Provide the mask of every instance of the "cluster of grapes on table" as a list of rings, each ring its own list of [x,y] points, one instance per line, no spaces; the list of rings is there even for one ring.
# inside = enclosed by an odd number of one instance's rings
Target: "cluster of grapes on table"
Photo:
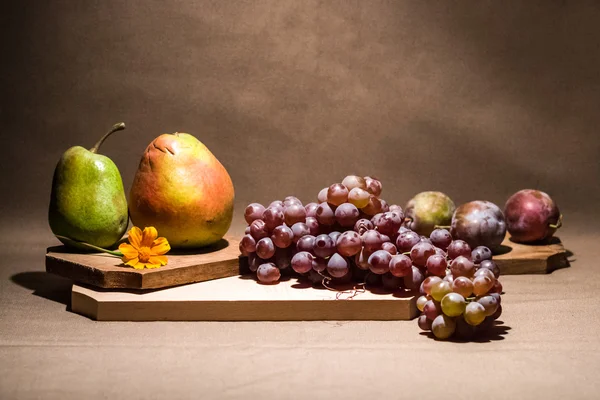
[[[482,246],[472,249],[463,240],[453,240],[447,229],[434,229],[428,237],[420,235],[406,227],[403,209],[395,204],[390,205],[381,198],[382,184],[376,178],[351,175],[319,192],[317,201],[303,205],[298,198],[291,196],[272,202],[266,207],[257,203],[249,204],[245,210],[245,219],[249,225],[240,243],[240,252],[248,258],[248,267],[262,284],[276,283],[285,275],[297,275],[308,279],[314,284],[329,287],[357,282],[364,286],[382,287],[391,291],[400,290],[421,291],[416,305],[423,313],[417,322],[423,330],[431,330],[436,337],[443,339],[454,335],[468,336],[490,325],[501,314],[500,297],[503,288],[498,280],[499,269],[492,259],[492,251]]]

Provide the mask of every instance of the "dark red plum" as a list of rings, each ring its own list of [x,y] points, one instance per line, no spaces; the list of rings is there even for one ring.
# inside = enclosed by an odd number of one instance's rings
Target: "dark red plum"
[[[488,201],[472,201],[457,208],[453,215],[450,233],[454,239],[459,239],[468,243],[471,248],[475,248],[479,246],[486,246],[493,252],[497,252],[506,234],[506,225],[503,213],[498,206]]]
[[[556,204],[549,195],[541,191],[529,189],[525,189],[513,194],[506,203],[504,212],[508,231],[513,241],[525,243],[533,242],[550,238],[560,226],[560,212]]]

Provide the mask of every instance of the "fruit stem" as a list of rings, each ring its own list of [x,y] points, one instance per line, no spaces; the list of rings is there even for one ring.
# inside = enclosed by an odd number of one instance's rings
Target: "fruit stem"
[[[113,251],[98,247],[85,242],[75,240],[64,236],[58,235],[55,236],[59,239],[62,240],[70,241],[91,249],[110,254],[118,257],[122,257],[124,254],[118,251]]]
[[[125,127],[125,123],[121,122],[114,125],[89,151],[96,154],[99,148],[108,137],[113,133],[117,131],[124,130],[126,126]]]
[[[561,214],[560,213],[559,218],[556,224],[549,224],[549,227],[553,229],[557,229],[561,227],[562,225],[562,221],[563,215]]]
[[[451,227],[451,225],[434,225],[434,229],[450,229]]]

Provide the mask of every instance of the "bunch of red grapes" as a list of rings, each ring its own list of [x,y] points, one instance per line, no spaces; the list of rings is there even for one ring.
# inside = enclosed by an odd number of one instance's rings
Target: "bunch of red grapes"
[[[295,274],[309,279],[314,285],[359,282],[366,286],[381,286],[390,291],[401,290],[418,291],[422,294],[416,305],[423,314],[419,319],[419,326],[425,330],[431,330],[436,337],[444,339],[456,333],[466,337],[487,326],[501,314],[500,302],[501,284],[497,279],[499,270],[488,247],[478,247],[472,250],[463,240],[453,240],[447,229],[435,229],[429,237],[421,236],[404,226],[405,218],[402,208],[397,205],[390,205],[380,197],[382,186],[380,181],[374,178],[349,175],[341,181],[321,190],[317,197],[318,201],[303,205],[298,198],[291,196],[273,202],[267,207],[257,203],[249,204],[245,211],[245,218],[249,225],[240,243],[240,252],[248,258],[249,269],[254,272],[261,283],[277,283],[282,276]]]

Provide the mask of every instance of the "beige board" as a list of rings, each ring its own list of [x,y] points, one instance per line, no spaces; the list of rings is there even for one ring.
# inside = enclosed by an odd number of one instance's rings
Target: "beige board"
[[[502,275],[533,274],[542,274],[549,273],[556,269],[568,267],[569,265],[568,256],[569,254],[558,237],[551,238],[548,243],[540,244],[521,244],[512,242],[507,235],[502,244],[501,254],[494,255],[493,259],[499,267]]]
[[[140,292],[93,288],[88,286],[73,285],[71,308],[73,312],[101,321],[155,321],[159,320],[180,321],[270,321],[317,320],[409,320],[417,316],[416,297],[411,293],[406,292],[388,293],[374,293],[370,291],[358,292],[352,299],[348,299],[350,293],[343,293],[337,298],[337,293],[327,289],[317,289],[300,282],[296,279],[285,280],[273,285],[260,284],[248,276],[237,276],[160,290]]]
[[[72,253],[64,246],[59,246],[48,248],[46,256],[46,271],[68,278],[74,281],[102,288],[137,289],[156,289],[238,275],[240,274],[239,247],[239,240],[232,237],[227,237],[214,245],[200,250],[184,252],[172,251],[168,254],[168,264],[158,269],[145,269],[139,270],[123,265],[118,257],[103,253]]]

